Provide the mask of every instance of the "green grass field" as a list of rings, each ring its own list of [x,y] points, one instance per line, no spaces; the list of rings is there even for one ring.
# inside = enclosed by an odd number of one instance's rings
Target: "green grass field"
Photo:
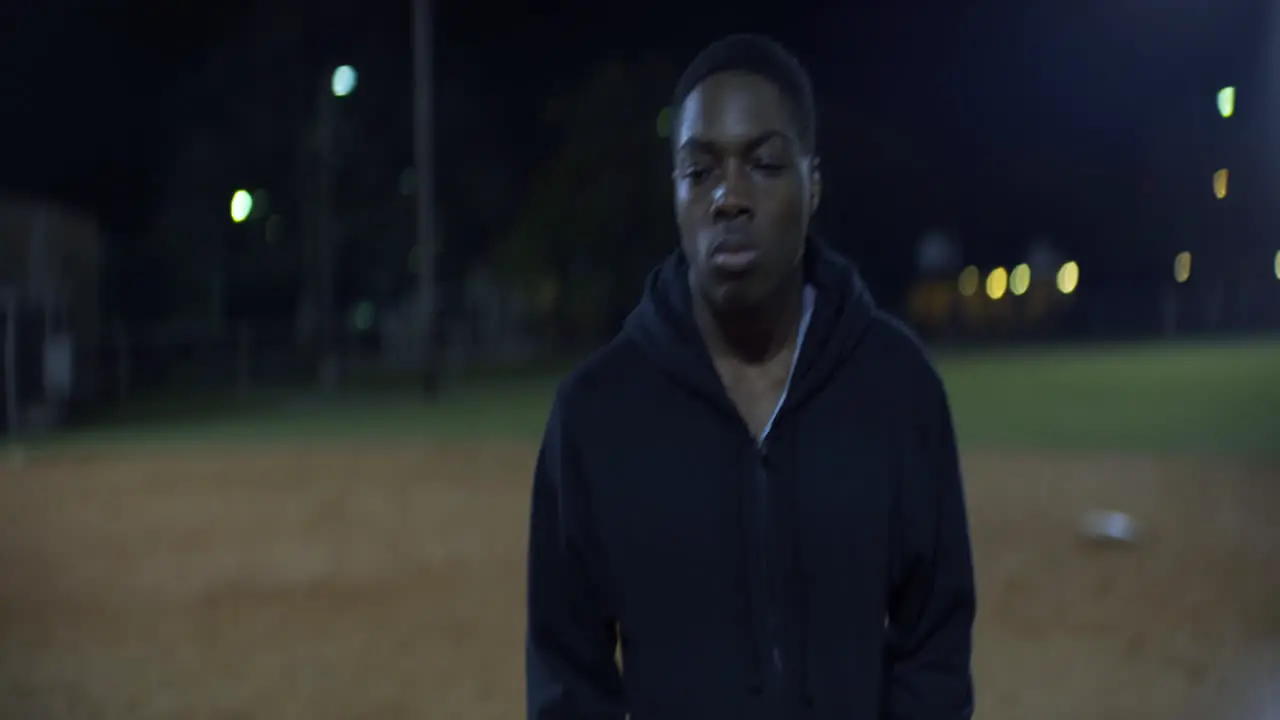
[[[1280,343],[1244,342],[1212,345],[1142,345],[941,354],[937,360],[948,385],[961,444],[966,447],[1163,451],[1280,457]],[[138,404],[109,423],[68,433],[65,438],[79,442],[124,442],[143,439],[242,441],[318,437],[386,438],[499,436],[537,439],[557,378],[545,376],[466,383],[433,404],[422,403],[409,387],[403,394],[349,395],[326,399],[264,394],[249,400],[169,400]]]
[[[1240,343],[1215,345],[1139,345],[1077,350],[1037,351],[945,357],[939,362],[951,395],[958,433],[965,445],[1112,450],[1136,450],[1280,456],[1280,343]]]

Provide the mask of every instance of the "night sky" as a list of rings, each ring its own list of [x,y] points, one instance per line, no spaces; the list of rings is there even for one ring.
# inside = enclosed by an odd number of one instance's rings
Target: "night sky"
[[[655,48],[670,49],[682,61],[718,34],[746,30],[769,32],[788,44],[810,67],[819,94],[829,103],[853,107],[910,137],[940,168],[963,180],[968,169],[1034,159],[1035,171],[1049,176],[1081,163],[1103,164],[1115,188],[1136,188],[1143,171],[1139,142],[1160,113],[1184,111],[1189,87],[1203,93],[1256,70],[1267,8],[1260,0],[1079,0],[1064,2],[922,0],[872,3],[801,0],[778,4],[652,1],[637,9],[581,0],[557,3],[555,13],[534,13],[533,4],[507,4],[493,0],[447,0],[437,9],[438,77],[499,97],[515,123],[533,124],[541,96],[579,81],[599,59]],[[10,191],[48,195],[94,209],[114,231],[128,233],[140,227],[179,139],[219,105],[219,98],[197,82],[198,71],[211,49],[233,47],[255,0],[184,4],[154,0],[50,0],[44,3],[6,3],[0,15],[0,126],[7,141],[0,185]],[[408,1],[369,0],[354,3],[257,0],[282,7],[290,32],[303,33],[325,52],[377,59],[376,66],[410,77]]]

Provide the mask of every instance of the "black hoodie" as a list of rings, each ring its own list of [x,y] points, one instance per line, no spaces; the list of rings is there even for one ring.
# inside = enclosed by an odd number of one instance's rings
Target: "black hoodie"
[[[651,274],[644,297],[619,336],[575,371],[559,388],[536,467],[532,500],[528,585],[527,694],[529,720],[675,720],[960,720],[973,714],[970,661],[975,595],[964,499],[950,414],[941,381],[912,335],[876,308],[851,264],[816,242],[805,253],[806,280],[817,296],[787,395],[765,442],[757,445],[726,394],[693,319],[687,265],[678,251]],[[626,680],[614,661],[619,638]]]

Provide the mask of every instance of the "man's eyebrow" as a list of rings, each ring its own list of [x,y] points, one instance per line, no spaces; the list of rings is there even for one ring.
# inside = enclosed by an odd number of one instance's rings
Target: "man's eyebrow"
[[[749,139],[742,146],[749,151],[756,150],[771,140],[781,139],[790,143],[790,137],[782,131],[773,129],[764,131]],[[693,152],[717,152],[718,144],[705,138],[697,136],[691,136],[679,145],[678,152],[688,151]]]
[[[715,144],[708,140],[697,136],[692,136],[688,138],[678,147],[677,152],[702,152],[709,153],[715,150]]]
[[[747,150],[754,150],[758,149],[773,139],[780,139],[786,143],[790,143],[790,137],[785,133],[779,130],[768,130],[754,137],[746,144]]]

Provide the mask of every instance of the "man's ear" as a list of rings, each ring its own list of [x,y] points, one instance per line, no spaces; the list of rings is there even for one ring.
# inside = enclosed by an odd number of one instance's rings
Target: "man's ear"
[[[809,191],[810,195],[809,199],[810,205],[809,211],[811,216],[816,213],[821,201],[822,193],[822,176],[820,166],[820,158],[815,155],[810,160],[809,166],[810,180]]]

